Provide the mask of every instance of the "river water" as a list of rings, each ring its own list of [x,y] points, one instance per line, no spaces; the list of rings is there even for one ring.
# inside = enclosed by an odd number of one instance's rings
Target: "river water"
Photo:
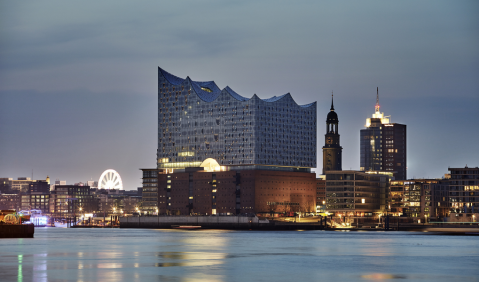
[[[92,229],[36,228],[34,239],[0,239],[0,281],[203,281],[382,281],[398,279],[414,281],[479,281],[479,236],[428,235],[428,233],[396,232],[276,231],[243,231],[197,230],[192,231],[139,229]]]

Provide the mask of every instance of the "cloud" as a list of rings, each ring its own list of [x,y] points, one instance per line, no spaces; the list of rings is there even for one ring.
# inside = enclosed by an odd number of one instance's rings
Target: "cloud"
[[[85,90],[77,90],[66,92],[56,92],[18,91],[0,92],[0,160],[0,171],[12,177],[17,177],[19,173],[28,173],[33,167],[38,175],[61,178],[71,183],[88,180],[92,177],[98,177],[104,169],[113,168],[120,172],[127,187],[133,189],[139,186],[140,173],[137,168],[155,166],[157,123],[156,125],[156,105],[154,96],[149,98],[121,93],[95,93]]]
[[[478,2],[420,1],[400,2],[354,1],[330,2],[304,1],[300,2],[276,1],[273,6],[270,1],[193,1],[167,2],[147,1],[140,4],[125,1],[73,2],[44,1],[40,2],[4,2],[0,2],[0,66],[1,138],[2,171],[14,175],[33,166],[58,171],[58,175],[68,175],[74,181],[82,180],[72,174],[93,174],[111,164],[121,164],[130,179],[136,178],[137,168],[154,165],[156,146],[156,67],[160,66],[173,74],[198,80],[215,80],[220,87],[228,85],[243,96],[250,97],[255,93],[264,98],[289,92],[300,105],[318,101],[318,140],[322,140],[322,121],[329,108],[331,89],[335,92],[345,151],[343,164],[348,167],[357,168],[359,161],[357,137],[366,117],[370,116],[375,100],[375,90],[378,85],[385,111],[393,116],[393,121],[406,123],[411,136],[421,136],[407,145],[418,174],[427,172],[423,159],[436,163],[442,158],[467,160],[468,155],[433,154],[445,150],[454,139],[450,133],[446,139],[443,128],[466,132],[477,127],[477,112],[471,105],[478,105],[479,81],[479,31]],[[474,151],[472,137],[461,138],[463,151]],[[456,119],[466,114],[465,122]],[[318,142],[318,157],[322,156]],[[427,142],[434,139],[434,147]]]

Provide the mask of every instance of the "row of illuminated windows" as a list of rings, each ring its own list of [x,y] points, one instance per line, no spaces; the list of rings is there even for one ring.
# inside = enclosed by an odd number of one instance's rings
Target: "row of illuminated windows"
[[[257,121],[263,121],[267,122],[269,121],[296,124],[302,124],[310,126],[316,125],[316,121],[307,121],[302,119],[298,116],[299,117],[290,116],[292,117],[272,118],[267,118],[269,117],[264,118],[260,117]],[[212,116],[219,116],[217,115],[212,115],[215,113],[211,111],[207,112],[203,110],[192,109],[191,106],[187,108],[193,110],[193,114],[196,118],[206,118]],[[243,112],[243,115],[231,114],[231,121],[230,118],[225,119],[225,124],[228,122],[233,122],[235,121],[234,117],[238,117],[238,121],[243,121],[250,116],[254,116],[254,113]],[[172,117],[178,118],[178,115],[173,112],[169,112],[168,116],[166,115],[167,109],[164,104],[165,112],[160,108],[160,114],[163,113],[164,120],[167,116],[170,121]],[[181,112],[188,116],[188,112],[184,106],[176,106],[175,108],[177,113],[181,108]],[[230,116],[226,113],[220,113],[221,116],[226,115]],[[174,107],[176,103],[172,103]],[[198,110],[195,114],[194,110]],[[199,117],[195,115],[200,115]],[[219,125],[219,122],[216,123]],[[209,114],[209,116],[206,115]]]
[[[289,109],[289,107],[294,105],[287,104],[283,104],[276,107],[271,107],[257,106],[257,110],[264,110],[263,115],[269,115],[283,117],[286,115],[282,112],[287,112],[286,117],[290,117],[307,118],[313,119],[315,117],[312,110]],[[229,104],[213,104],[206,104],[202,103],[202,109],[206,107],[213,111],[213,107],[216,108],[220,107],[220,109],[227,107],[227,108],[231,108],[231,102],[226,102]],[[173,101],[172,93],[163,93],[163,96],[159,95],[160,103],[170,102],[170,96]],[[186,93],[184,97],[180,96],[175,96],[175,102],[181,101],[183,97],[186,103],[188,96],[187,98]],[[232,108],[233,111],[237,111],[237,105],[242,103],[235,101],[233,103],[234,108]],[[248,105],[243,105],[243,111],[248,109]],[[188,95],[192,95],[190,91],[188,91]],[[228,96],[226,99],[227,100],[231,99]],[[225,100],[223,97],[219,100]],[[200,104],[200,100],[196,103]],[[292,113],[289,115],[287,114]]]

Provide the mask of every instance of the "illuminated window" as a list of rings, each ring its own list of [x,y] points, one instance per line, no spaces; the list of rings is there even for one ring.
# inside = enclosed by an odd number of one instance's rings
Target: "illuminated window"
[[[188,151],[186,152],[180,152],[179,151],[178,156],[193,156],[196,154],[193,152]]]

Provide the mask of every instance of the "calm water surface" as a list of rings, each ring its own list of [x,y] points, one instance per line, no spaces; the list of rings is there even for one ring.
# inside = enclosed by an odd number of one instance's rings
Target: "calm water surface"
[[[35,239],[0,239],[0,281],[236,281],[382,281],[396,279],[419,281],[479,281],[479,237],[467,236],[443,236],[406,232],[372,232],[295,231],[275,232],[203,230],[190,231],[135,229],[89,229],[35,228]]]

